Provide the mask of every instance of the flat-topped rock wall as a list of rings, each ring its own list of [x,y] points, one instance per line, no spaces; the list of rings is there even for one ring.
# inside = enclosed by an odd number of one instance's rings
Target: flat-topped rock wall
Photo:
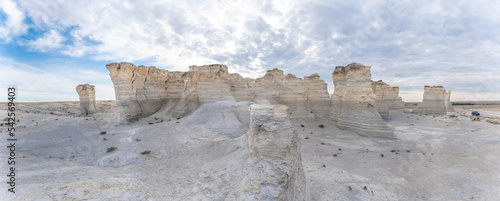
[[[447,101],[445,97],[445,92],[446,90],[442,87],[444,86],[424,86],[424,91],[422,104],[421,102],[418,107],[411,112],[421,114],[426,114],[446,115],[447,113]],[[449,103],[449,98],[448,101]],[[451,107],[451,102],[450,105]]]
[[[245,78],[237,74],[229,74],[227,66],[218,64],[199,66],[190,66],[188,72],[172,72],[154,67],[136,66],[130,63],[124,62],[120,63],[111,63],[106,66],[114,85],[117,104],[120,110],[123,121],[131,121],[153,114],[169,103],[175,105],[172,110],[173,115],[179,117],[189,114],[205,103],[229,100],[258,102],[262,100],[266,100],[273,104],[283,104],[289,106],[294,117],[310,117],[312,113],[314,117],[322,118],[330,116],[330,97],[327,90],[327,84],[316,74],[304,77],[304,79],[298,78],[291,74],[285,75],[283,71],[278,69],[269,70],[263,77],[255,79]]]

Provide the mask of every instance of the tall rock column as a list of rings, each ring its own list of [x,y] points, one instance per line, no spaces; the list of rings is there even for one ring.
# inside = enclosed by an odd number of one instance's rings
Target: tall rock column
[[[82,113],[81,115],[84,116],[88,116],[93,114],[97,111],[95,101],[95,86],[93,85],[85,84],[81,84],[76,87],[76,90],[79,96],[80,102],[80,109]]]
[[[441,86],[424,86],[424,90],[423,99],[422,103],[415,109],[412,111],[413,113],[424,114],[430,114],[445,115],[447,112],[445,101],[445,91],[443,87]]]
[[[284,105],[256,104],[250,105],[251,120],[247,138],[248,141],[249,153],[244,165],[244,170],[245,176],[241,184],[241,191],[238,196],[238,200],[294,200],[298,201],[305,200],[306,196],[305,191],[305,178],[301,160],[300,149],[300,142],[298,137],[290,122],[290,108]]]
[[[335,111],[332,115],[339,115],[333,119],[337,119],[337,126],[342,129],[352,130],[361,135],[368,136],[394,138],[396,137],[388,126],[382,119],[375,107],[375,96],[372,89],[371,82],[371,77],[370,66],[365,66],[361,64],[353,63],[345,67],[341,66],[336,67],[332,76],[335,87],[336,85],[332,101],[333,111]]]

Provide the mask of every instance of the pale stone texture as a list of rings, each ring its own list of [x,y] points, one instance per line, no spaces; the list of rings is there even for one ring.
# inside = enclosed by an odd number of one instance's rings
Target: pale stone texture
[[[250,106],[250,126],[247,137],[249,150],[248,158],[245,160],[244,169],[245,176],[241,184],[241,191],[237,200],[305,200],[306,196],[305,191],[305,179],[300,152],[300,141],[290,121],[290,108],[284,105],[254,104]]]
[[[199,66],[190,66],[188,72],[171,72],[153,67],[136,66],[132,64],[123,62],[124,63],[112,63],[107,65],[115,90],[116,99],[123,121],[131,121],[148,116],[158,111],[171,111],[174,117],[181,117],[191,113],[203,104],[218,101],[226,101],[230,100],[260,102],[269,102],[273,104],[282,104],[290,106],[293,117],[308,117],[317,118],[328,117],[330,112],[330,99],[327,89],[327,84],[316,74],[300,79],[291,74],[285,75],[282,70],[276,69],[270,70],[261,78],[256,79],[244,78],[237,74],[229,74],[227,66],[218,64]]]
[[[447,113],[445,94],[445,89],[441,86],[424,86],[424,90],[423,99],[422,103],[415,109],[411,112],[415,113],[422,114],[426,114],[446,115]]]
[[[380,80],[376,82],[372,80],[372,90],[376,97],[375,100],[375,107],[383,119],[390,119],[389,115],[389,111],[392,110],[400,109],[404,109],[404,102],[403,102],[401,97],[399,97],[399,88],[397,87],[392,87],[381,80]]]
[[[80,102],[80,109],[82,113],[80,114],[83,116],[88,116],[93,114],[97,111],[95,101],[95,86],[93,85],[85,84],[81,84],[76,87],[76,90],[79,96]]]
[[[450,101],[451,95],[451,90],[447,91],[445,89],[445,103],[446,111],[449,112],[455,112],[455,110],[452,105]]]
[[[375,99],[376,97],[372,90],[371,79],[370,66],[364,66],[361,64],[353,63],[344,67],[342,66],[337,66],[332,75],[333,80],[335,87],[334,95],[332,97],[332,113],[333,119],[337,121],[337,126],[342,129],[347,129],[352,130],[361,135],[368,136],[393,138],[397,137],[392,132],[392,131],[382,119],[375,107]]]

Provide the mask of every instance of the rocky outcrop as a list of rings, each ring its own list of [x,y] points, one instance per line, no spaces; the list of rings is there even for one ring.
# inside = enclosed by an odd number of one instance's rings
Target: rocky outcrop
[[[298,136],[292,126],[290,120],[290,108],[284,105],[256,104],[250,105],[250,127],[248,133],[247,139],[249,151],[248,157],[245,161],[243,169],[245,176],[241,184],[241,191],[238,196],[238,200],[305,200],[306,196],[305,191],[305,178],[301,160],[300,149],[300,142]]]
[[[333,81],[335,86],[335,90],[332,96],[332,118],[337,121],[337,126],[342,129],[347,129],[352,130],[361,135],[369,136],[395,138],[395,136],[387,125],[382,119],[375,107],[375,99],[376,97],[372,90],[370,66],[366,66],[357,63],[353,63],[346,66],[337,66],[332,75]]]
[[[97,111],[95,101],[95,86],[93,85],[85,84],[81,84],[76,87],[76,90],[79,96],[80,102],[80,109],[82,113],[80,114],[83,116],[88,116],[93,114]]]
[[[449,112],[455,112],[455,111],[450,101],[451,94],[451,90],[447,91],[445,90],[444,94],[445,96],[445,103],[446,111]]]
[[[405,104],[399,96],[399,87],[392,87],[381,80],[377,81],[378,82],[372,81],[371,85],[373,92],[375,95],[375,107],[377,111],[378,111],[382,118],[386,119],[390,119],[389,114],[389,110],[404,109]]]
[[[412,111],[413,113],[424,114],[446,115],[447,113],[445,94],[445,89],[441,86],[424,86],[424,90],[423,99],[422,103],[415,109]]]
[[[258,79],[244,78],[237,74],[229,74],[226,66],[217,64],[200,66],[190,66],[188,72],[171,72],[153,67],[137,66],[130,63],[113,63],[106,65],[114,85],[117,103],[123,120],[130,121],[153,114],[165,107],[176,117],[182,117],[194,111],[203,104],[218,101],[234,100],[239,101],[268,101],[273,104],[283,104],[289,106],[294,117],[306,117],[310,116],[317,117],[328,117],[330,113],[330,99],[327,89],[327,84],[316,74],[300,79],[291,74],[285,75],[283,71],[278,69],[269,70],[263,77]]]

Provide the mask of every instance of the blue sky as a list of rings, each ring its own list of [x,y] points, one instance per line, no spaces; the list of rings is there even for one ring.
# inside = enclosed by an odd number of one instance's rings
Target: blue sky
[[[0,98],[6,100],[6,87],[13,84],[19,88],[18,101],[75,101],[79,99],[75,89],[78,84],[85,83],[96,85],[96,99],[114,99],[113,86],[105,67],[106,63],[127,61],[137,65],[156,66],[167,70],[188,71],[188,66],[221,63],[227,65],[231,73],[236,72],[244,76],[256,78],[263,75],[267,69],[279,68],[300,78],[317,72],[328,84],[329,89],[333,90],[331,75],[335,66],[346,65],[355,61],[372,67],[372,80],[382,80],[392,86],[399,86],[404,101],[422,101],[423,85],[441,85],[452,91],[452,101],[473,100],[500,100],[500,13],[500,1],[393,1],[381,0],[359,1],[300,1],[286,0],[264,1],[150,1],[146,3],[138,1],[103,1],[81,0],[66,1],[0,0],[0,86],[5,89]]]

